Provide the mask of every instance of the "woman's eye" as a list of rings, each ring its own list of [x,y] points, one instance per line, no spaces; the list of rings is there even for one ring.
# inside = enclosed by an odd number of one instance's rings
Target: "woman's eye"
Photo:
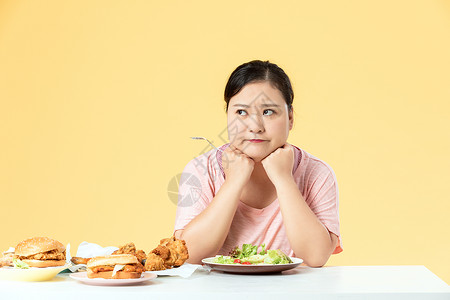
[[[244,110],[237,110],[237,114],[242,116],[246,115],[246,111]]]
[[[270,109],[266,109],[265,111],[264,109],[263,115],[269,116],[273,114],[274,112],[274,111]]]

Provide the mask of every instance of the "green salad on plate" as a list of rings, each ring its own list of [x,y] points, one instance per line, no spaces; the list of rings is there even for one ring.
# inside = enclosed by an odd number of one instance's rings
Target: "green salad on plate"
[[[255,246],[251,244],[243,244],[241,248],[237,247],[231,251],[230,256],[225,256],[221,255],[214,258],[214,263],[225,264],[245,265],[268,264],[288,264],[293,262],[285,253],[278,249],[274,250],[265,250],[265,243],[259,246]],[[258,252],[259,247],[262,249]]]

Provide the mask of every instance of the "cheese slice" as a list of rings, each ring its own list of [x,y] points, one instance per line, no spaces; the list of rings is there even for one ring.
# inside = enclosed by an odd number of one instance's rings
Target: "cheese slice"
[[[112,277],[114,277],[116,273],[117,272],[121,270],[126,266],[124,265],[115,265],[114,269],[113,270]]]

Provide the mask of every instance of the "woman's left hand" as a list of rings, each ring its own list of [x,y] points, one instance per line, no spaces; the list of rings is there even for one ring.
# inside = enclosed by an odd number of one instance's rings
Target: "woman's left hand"
[[[292,173],[294,161],[294,151],[292,146],[286,143],[283,147],[279,148],[266,157],[261,162],[269,178],[276,187],[279,182],[293,178]]]

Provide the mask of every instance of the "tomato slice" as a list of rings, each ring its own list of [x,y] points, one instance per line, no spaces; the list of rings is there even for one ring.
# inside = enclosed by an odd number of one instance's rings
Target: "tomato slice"
[[[253,263],[246,261],[248,262],[243,262],[240,264],[246,265],[250,265]]]
[[[240,259],[236,259],[235,258],[234,263],[241,263]]]

